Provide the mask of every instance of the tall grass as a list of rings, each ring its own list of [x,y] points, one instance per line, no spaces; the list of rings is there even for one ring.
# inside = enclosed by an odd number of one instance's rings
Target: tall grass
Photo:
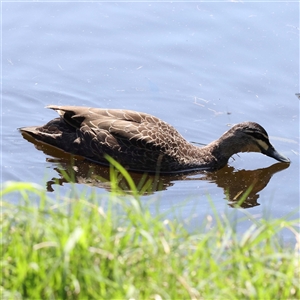
[[[209,216],[201,228],[192,233],[187,231],[180,223],[166,219],[162,216],[153,216],[141,204],[136,191],[124,201],[122,196],[112,192],[107,207],[103,207],[96,194],[73,193],[71,197],[59,197],[54,201],[48,198],[42,188],[34,184],[10,182],[3,185],[1,196],[2,211],[1,218],[1,299],[204,299],[299,299],[299,236],[297,232],[299,220],[288,221],[280,219],[266,221],[253,219],[252,225],[242,234],[237,234],[235,228],[226,216]],[[283,245],[277,233],[282,230],[290,230],[295,238],[289,245]],[[5,199],[14,195],[18,200],[18,204],[13,204]],[[39,201],[32,201],[37,196]]]

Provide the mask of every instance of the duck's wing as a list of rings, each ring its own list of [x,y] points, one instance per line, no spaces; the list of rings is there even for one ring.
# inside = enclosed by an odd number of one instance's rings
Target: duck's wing
[[[73,106],[56,106],[52,105],[47,107],[56,110],[63,120],[70,125],[76,128],[86,131],[92,130],[95,133],[105,131],[110,134],[124,140],[142,140],[146,143],[152,143],[159,144],[164,142],[169,136],[172,140],[177,139],[179,142],[183,138],[174,127],[159,119],[151,115],[144,113],[129,110],[115,109],[107,109]],[[101,133],[99,138],[101,141]]]
[[[109,154],[125,164],[130,158],[141,158],[146,155],[150,158],[155,159],[162,153],[166,155],[174,153],[181,144],[186,144],[185,140],[178,132],[175,128],[163,121],[151,115],[129,110],[91,108],[85,107],[61,106],[49,106],[49,108],[56,110],[66,123],[76,128],[77,136],[76,143],[80,143],[80,147],[77,146],[76,149],[81,149],[85,157],[91,156],[94,159],[101,159],[104,153]]]
[[[98,121],[102,119],[111,120],[121,120],[128,121],[136,123],[140,123],[144,120],[147,119],[153,123],[157,122],[159,119],[146,113],[142,113],[130,110],[114,109],[107,109],[86,107],[76,106],[62,106],[50,105],[46,107],[54,110],[69,124],[75,127],[79,128],[80,126],[87,125],[92,127],[95,126],[94,121]]]

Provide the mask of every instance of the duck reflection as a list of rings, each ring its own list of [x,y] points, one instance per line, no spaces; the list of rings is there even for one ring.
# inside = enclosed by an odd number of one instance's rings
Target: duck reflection
[[[187,180],[199,180],[214,183],[219,187],[223,189],[230,206],[234,207],[238,204],[241,208],[250,208],[258,205],[259,192],[265,188],[273,175],[278,172],[288,168],[289,164],[276,163],[268,167],[254,170],[238,170],[231,166],[227,166],[217,171],[212,172],[202,171],[196,171],[172,175],[145,174],[136,172],[130,172],[131,177],[141,195],[150,194],[159,191],[166,190],[178,181]],[[95,164],[80,157],[71,155],[34,139],[25,133],[22,133],[23,137],[30,142],[34,144],[37,149],[42,151],[47,155],[52,156],[52,158],[47,158],[48,162],[55,163],[56,167],[54,169],[58,174],[58,178],[53,178],[47,182],[47,190],[50,192],[54,190],[53,185],[59,184],[60,185],[71,182],[88,185],[111,190],[110,180],[111,174],[111,170],[109,167]],[[118,188],[125,192],[130,192],[130,187],[126,179],[119,173],[115,173],[117,177]]]

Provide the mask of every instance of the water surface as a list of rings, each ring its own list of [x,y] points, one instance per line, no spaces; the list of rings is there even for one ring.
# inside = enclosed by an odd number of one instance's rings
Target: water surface
[[[38,2],[12,3],[4,2],[2,6],[2,139],[1,183],[8,180],[30,181],[64,191],[70,190],[70,184],[65,183],[61,186],[52,183],[55,178],[61,178],[57,162],[51,155],[38,150],[20,135],[17,128],[25,126],[40,125],[55,117],[55,112],[43,108],[50,104],[132,109],[152,114],[172,124],[187,140],[206,144],[217,138],[233,124],[250,120],[260,123],[269,133],[271,142],[279,152],[290,158],[292,162],[288,168],[268,157],[257,154],[235,155],[226,168],[213,174],[195,174],[161,179],[161,190],[141,197],[143,201],[151,200],[154,207],[162,212],[172,210],[175,216],[186,219],[193,215],[192,226],[196,226],[212,210],[208,195],[219,213],[233,209],[231,201],[226,200],[226,187],[231,186],[233,196],[244,190],[252,179],[258,178],[257,188],[248,206],[249,211],[258,217],[281,217],[299,208],[299,100],[295,95],[299,90],[299,3],[87,3],[42,3]],[[88,188],[83,179],[91,168],[83,163],[76,164],[80,170],[78,186]],[[110,192],[106,187],[98,184],[95,190],[104,197]]]

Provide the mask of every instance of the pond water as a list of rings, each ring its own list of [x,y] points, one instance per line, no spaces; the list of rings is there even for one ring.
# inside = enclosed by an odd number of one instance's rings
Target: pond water
[[[71,167],[68,156],[63,158],[40,145],[35,146],[23,138],[17,128],[44,124],[56,116],[55,112],[45,109],[45,105],[79,105],[95,107],[132,109],[152,114],[172,124],[187,140],[205,144],[216,139],[233,124],[250,120],[261,124],[268,132],[271,142],[278,151],[291,159],[291,165],[281,164],[264,155],[250,153],[234,156],[227,167],[217,172],[192,174],[160,178],[153,192],[142,197],[143,202],[151,201],[152,209],[170,213],[173,218],[192,219],[189,226],[197,226],[212,210],[212,203],[219,213],[233,209],[233,203],[252,182],[257,182],[244,207],[258,217],[283,217],[299,210],[299,100],[295,95],[299,90],[299,4],[290,2],[256,3],[144,3],[52,2],[48,3],[32,2],[3,2],[2,7],[2,141],[1,182],[10,180],[35,182],[47,186],[48,190],[68,191],[71,185],[62,181],[58,162],[67,172]],[[79,188],[93,189],[104,198],[109,192],[107,184],[89,177],[91,170],[108,178],[108,169],[76,160],[76,178]],[[137,182],[141,179],[138,174],[132,174]],[[55,184],[55,179],[60,179],[62,185]],[[243,214],[241,208],[236,214]]]

